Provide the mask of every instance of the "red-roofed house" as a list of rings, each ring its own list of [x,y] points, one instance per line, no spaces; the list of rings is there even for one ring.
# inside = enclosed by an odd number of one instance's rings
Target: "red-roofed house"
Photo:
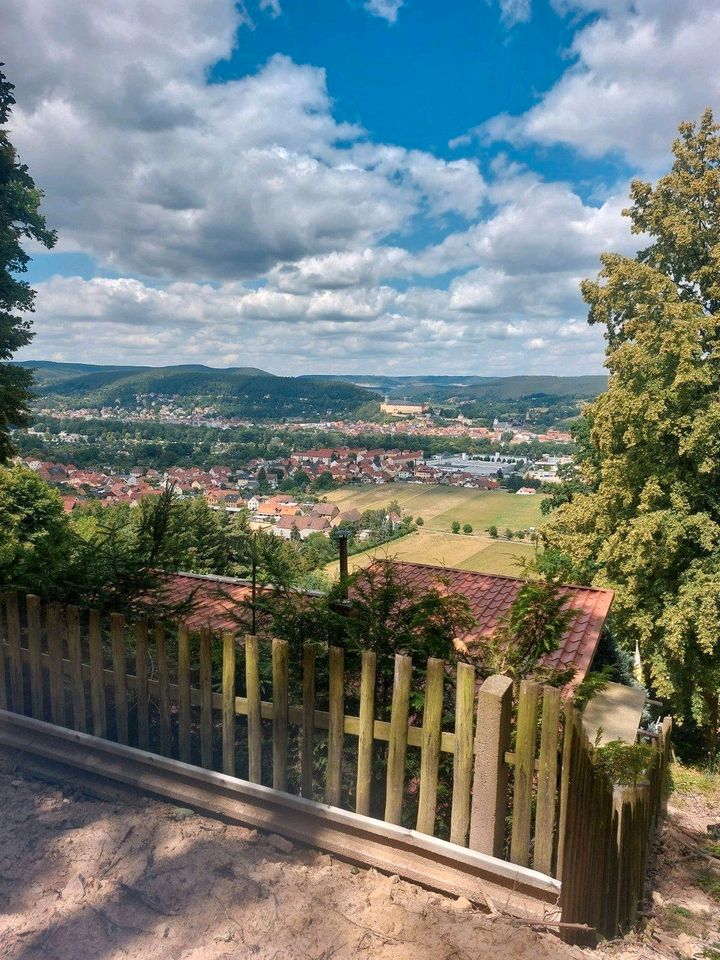
[[[460,638],[470,649],[494,632],[504,614],[510,609],[520,589],[526,581],[517,578],[417,563],[394,561],[401,581],[419,590],[437,588],[466,596],[477,623],[466,636]],[[568,585],[562,587],[568,598],[567,607],[577,613],[558,649],[543,659],[542,665],[557,670],[576,669],[573,686],[582,680],[590,668],[614,594],[612,590]]]
[[[471,649],[493,633],[511,606],[525,581],[516,578],[430,565],[395,561],[395,568],[402,581],[420,591],[434,588],[463,595],[468,601],[477,624],[461,639]],[[159,601],[170,606],[190,605],[191,611],[186,618],[192,629],[208,626],[216,630],[236,629],[246,616],[250,589],[249,582],[230,578],[179,573],[168,574],[157,596]],[[575,669],[575,676],[569,687],[574,686],[584,678],[590,668],[613,597],[613,590],[568,585],[561,588],[567,596],[567,607],[577,612],[558,649],[543,659],[543,666],[560,670]],[[324,518],[282,518],[274,530],[287,523],[289,532],[293,524],[322,523]]]
[[[331,529],[330,521],[327,517],[321,516],[282,516],[273,529],[273,533],[288,539],[292,538],[292,533],[295,528],[301,539],[305,539],[314,533],[320,533],[327,534]]]

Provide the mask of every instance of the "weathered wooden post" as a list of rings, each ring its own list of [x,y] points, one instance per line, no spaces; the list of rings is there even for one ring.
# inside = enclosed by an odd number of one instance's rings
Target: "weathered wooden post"
[[[28,594],[26,598],[31,689],[32,714],[35,719],[44,720],[44,703],[42,657],[41,620],[41,599],[37,596]],[[5,683],[4,669],[0,676],[0,706],[3,706],[1,699]],[[0,625],[0,640],[2,630]]]
[[[474,756],[473,749],[474,706],[475,694],[475,669],[471,664],[458,663],[457,670],[455,732],[455,749],[453,767],[453,791],[450,838],[451,842],[465,846],[467,842],[470,820],[473,765]]]
[[[288,769],[289,688],[288,673],[289,651],[288,642],[274,637],[272,643],[272,680],[273,702],[272,709],[273,755],[273,789],[287,791]]]
[[[371,799],[375,712],[375,693],[377,658],[375,651],[363,650],[362,657],[361,690],[360,701],[356,796],[356,812],[366,816],[370,814]]]
[[[508,769],[505,761],[505,754],[510,745],[512,705],[512,681],[509,677],[497,675],[486,678],[478,694],[475,752],[469,845],[470,849],[501,858],[503,854],[507,798]]]
[[[387,768],[386,799],[384,818],[388,823],[399,824],[401,820],[408,733],[408,721],[412,666],[412,661],[409,656],[396,654],[392,700]]]

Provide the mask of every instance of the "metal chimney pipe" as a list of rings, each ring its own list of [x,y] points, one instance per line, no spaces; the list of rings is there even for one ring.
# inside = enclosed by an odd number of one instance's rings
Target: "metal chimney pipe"
[[[339,531],[337,535],[339,550],[339,567],[341,594],[343,599],[348,599],[348,578],[349,574],[348,567],[348,533],[344,531]]]

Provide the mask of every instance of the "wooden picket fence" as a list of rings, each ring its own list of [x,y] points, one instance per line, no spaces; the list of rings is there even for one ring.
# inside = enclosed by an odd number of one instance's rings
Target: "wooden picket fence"
[[[559,690],[523,680],[514,701],[511,679],[494,675],[478,686],[474,667],[463,662],[452,666],[432,657],[414,677],[411,657],[395,656],[389,719],[377,718],[378,663],[374,651],[363,650],[359,670],[346,670],[346,651],[304,644],[301,664],[292,664],[286,640],[190,631],[185,624],[126,622],[124,616],[51,603],[10,593],[0,602],[0,708],[260,784],[394,823],[562,880],[562,921],[586,924],[608,937],[631,924],[640,897],[650,843],[659,813],[669,746],[669,726],[664,727],[650,783],[619,797],[596,767],[576,710],[562,707]],[[439,801],[440,766],[452,768],[450,796]],[[421,719],[411,710],[412,692],[419,684],[425,696]],[[291,703],[291,678],[301,703]],[[411,750],[419,751],[419,763],[408,764]],[[347,703],[358,704],[357,714],[346,714]],[[448,723],[447,702],[452,703],[452,723]],[[454,686],[454,696],[446,700],[447,687]]]
[[[569,710],[566,722],[567,798],[565,804],[567,820],[563,825],[560,858],[562,881],[560,901],[563,919],[569,922],[579,921],[592,927],[596,934],[569,930],[565,938],[577,944],[592,944],[597,936],[612,938],[631,929],[636,920],[638,905],[643,897],[647,865],[655,832],[664,806],[667,784],[667,770],[670,754],[672,723],[668,717],[663,721],[656,749],[646,780],[631,787],[614,787],[602,770],[592,763],[593,750],[585,734],[577,711]]]

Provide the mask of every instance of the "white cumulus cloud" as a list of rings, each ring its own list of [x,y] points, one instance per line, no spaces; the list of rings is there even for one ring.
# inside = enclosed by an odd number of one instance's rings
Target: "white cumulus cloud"
[[[47,221],[60,230],[60,251],[79,250],[95,258],[103,275],[90,279],[56,276],[38,285],[35,341],[24,356],[138,363],[202,362],[261,366],[278,373],[412,371],[446,373],[598,372],[604,346],[599,332],[586,326],[577,282],[596,271],[600,250],[633,251],[634,243],[620,214],[627,187],[620,186],[599,203],[587,203],[569,184],[548,182],[530,171],[500,161],[484,176],[476,159],[446,160],[432,153],[374,141],[361,127],[336,117],[324,70],[276,55],[254,74],[227,82],[211,82],[213,65],[231,56],[248,19],[231,0],[93,0],[6,0],[3,24],[8,74],[18,88],[11,135],[46,196]],[[598,24],[632,13],[609,0]],[[374,0],[392,22],[401,4]],[[280,4],[265,2],[255,8],[280,13]]]
[[[373,15],[386,20],[390,23],[395,23],[400,9],[404,5],[404,0],[365,0],[364,8]]]
[[[626,157],[641,170],[655,173],[667,160],[669,147],[679,121],[696,119],[707,105],[720,109],[720,73],[717,69],[717,52],[720,41],[720,5],[714,0],[689,0],[683,3],[665,0],[555,0],[559,12],[596,15],[576,32],[569,52],[570,62],[567,70],[530,110],[519,116],[499,115],[480,127],[479,134],[516,143],[565,144],[592,158],[615,152]]]

